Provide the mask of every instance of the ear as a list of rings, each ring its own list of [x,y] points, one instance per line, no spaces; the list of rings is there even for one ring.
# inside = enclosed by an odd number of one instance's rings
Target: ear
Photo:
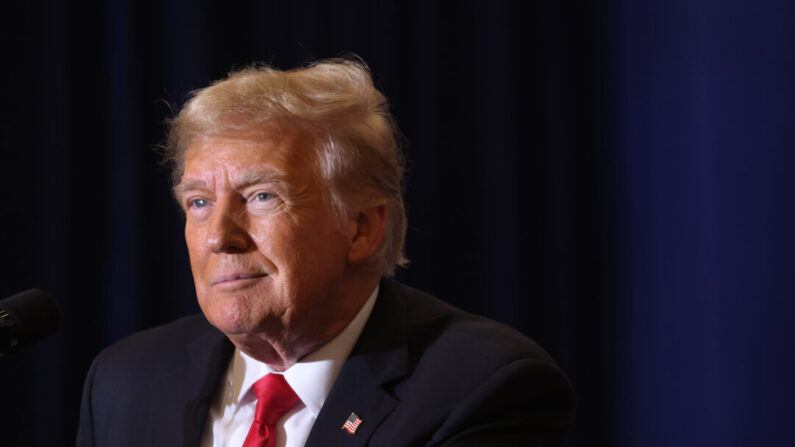
[[[366,260],[377,251],[379,247],[384,234],[387,215],[387,209],[385,204],[382,204],[360,211],[356,219],[356,233],[353,237],[348,256],[348,261],[353,264],[357,264]]]

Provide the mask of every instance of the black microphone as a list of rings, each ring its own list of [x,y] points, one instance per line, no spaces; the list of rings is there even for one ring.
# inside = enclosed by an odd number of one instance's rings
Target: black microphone
[[[59,325],[60,315],[59,309],[52,297],[46,292],[36,289],[30,289],[0,301],[0,357],[10,354],[39,341],[55,332]]]

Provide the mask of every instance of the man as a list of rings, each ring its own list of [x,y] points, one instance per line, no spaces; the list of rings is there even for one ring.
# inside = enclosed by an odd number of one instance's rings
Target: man
[[[286,73],[266,67],[246,69],[195,93],[172,123],[168,146],[174,166],[175,194],[185,213],[185,233],[198,300],[203,313],[131,336],[98,355],[89,372],[84,391],[77,445],[293,446],[560,445],[573,414],[573,398],[569,384],[552,359],[530,340],[505,326],[463,312],[389,278],[397,265],[405,263],[402,250],[406,226],[401,190],[403,164],[387,102],[375,87],[364,64],[348,60],[329,60]]]

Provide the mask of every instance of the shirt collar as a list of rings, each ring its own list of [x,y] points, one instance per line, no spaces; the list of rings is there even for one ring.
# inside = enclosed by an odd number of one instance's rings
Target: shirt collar
[[[339,373],[359,337],[375,303],[379,289],[377,285],[354,319],[335,338],[303,358],[284,372],[285,379],[312,414],[317,416]],[[240,405],[256,399],[253,393],[249,391],[255,382],[272,371],[267,365],[252,358],[235,347],[232,363],[232,371],[230,384],[232,400]]]

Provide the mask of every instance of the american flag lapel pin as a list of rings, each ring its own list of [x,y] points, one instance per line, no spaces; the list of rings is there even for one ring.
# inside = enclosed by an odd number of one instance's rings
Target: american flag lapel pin
[[[359,426],[363,421],[358,416],[355,412],[352,412],[345,422],[341,428],[345,430],[351,434],[355,434]]]

